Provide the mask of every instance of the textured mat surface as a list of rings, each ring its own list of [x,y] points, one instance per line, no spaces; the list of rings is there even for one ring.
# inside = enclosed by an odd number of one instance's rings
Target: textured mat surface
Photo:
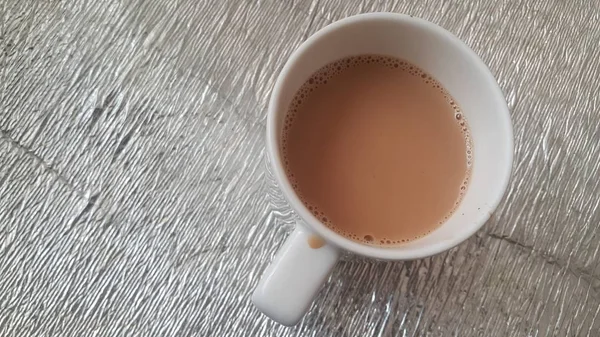
[[[316,0],[312,1],[5,1],[0,7],[0,336],[600,336],[600,285],[600,5],[599,1],[435,0],[380,1]],[[298,327],[285,328],[272,323],[252,307],[249,297],[260,276],[291,229],[294,216],[273,185],[264,159],[264,135],[267,100],[275,79],[291,52],[308,36],[329,23],[352,14],[372,11],[391,11],[411,14],[437,23],[460,37],[480,55],[496,76],[508,100],[515,128],[515,174],[502,204],[483,230],[464,244],[444,254],[420,261],[391,263],[348,257],[338,264],[309,313]]]

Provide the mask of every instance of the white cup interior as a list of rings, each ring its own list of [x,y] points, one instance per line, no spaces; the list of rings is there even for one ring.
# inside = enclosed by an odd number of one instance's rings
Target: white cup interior
[[[505,100],[495,80],[483,62],[460,40],[437,25],[404,15],[387,13],[373,13],[355,16],[337,22],[319,31],[308,40],[293,54],[281,73],[273,92],[269,109],[268,132],[269,149],[276,176],[284,193],[294,208],[310,227],[330,242],[345,249],[367,256],[388,259],[412,259],[432,255],[455,246],[473,234],[485,223],[500,201],[508,184],[512,163],[513,142],[512,127]],[[336,234],[321,223],[306,209],[294,192],[285,174],[281,164],[280,144],[284,117],[291,100],[301,85],[317,70],[328,63],[348,56],[362,54],[378,54],[392,56],[411,62],[433,76],[448,90],[462,109],[470,128],[473,145],[473,162],[471,179],[466,193],[456,212],[438,229],[420,239],[392,248],[370,246],[353,241]]]

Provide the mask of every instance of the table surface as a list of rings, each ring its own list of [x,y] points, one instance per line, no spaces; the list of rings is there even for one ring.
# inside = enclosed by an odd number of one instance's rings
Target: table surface
[[[594,0],[561,1],[408,0],[218,1],[67,1],[5,0],[0,7],[0,304],[0,336],[600,336],[600,24],[600,1]],[[439,24],[460,37],[477,52],[495,75],[508,101],[515,130],[515,158],[510,186],[496,213],[478,234],[453,250],[431,258],[409,262],[384,262],[348,257],[337,265],[304,320],[294,328],[281,327],[260,314],[251,304],[250,295],[264,270],[292,228],[294,215],[278,193],[267,168],[264,145],[266,107],[274,81],[292,51],[312,33],[334,21],[353,14],[373,11],[408,13]]]

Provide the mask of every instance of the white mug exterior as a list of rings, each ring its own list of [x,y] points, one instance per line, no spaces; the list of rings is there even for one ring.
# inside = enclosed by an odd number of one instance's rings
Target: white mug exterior
[[[277,79],[268,108],[267,131],[267,150],[276,180],[288,201],[304,222],[287,241],[294,239],[295,245],[287,242],[266,271],[253,296],[253,301],[264,314],[285,325],[293,325],[302,317],[338,256],[338,248],[368,257],[391,260],[407,260],[427,257],[447,250],[461,243],[480,229],[500,202],[508,185],[512,166],[513,136],[509,111],[502,93],[490,71],[476,54],[454,35],[432,23],[405,15],[389,13],[371,13],[353,16],[336,22],[320,30],[303,43],[291,56]],[[297,90],[316,70],[329,63],[348,56],[362,54],[378,54],[396,57],[414,64],[433,76],[446,88],[459,105],[469,125],[473,148],[473,163],[469,185],[462,201],[451,217],[435,231],[421,238],[396,247],[379,247],[362,244],[335,233],[316,218],[299,199],[285,173],[281,152],[282,126],[287,109]],[[316,259],[306,248],[307,242],[298,239],[298,231],[305,233],[313,232],[328,243]],[[313,266],[315,273],[296,270],[294,265]],[[289,295],[277,290],[283,287]]]

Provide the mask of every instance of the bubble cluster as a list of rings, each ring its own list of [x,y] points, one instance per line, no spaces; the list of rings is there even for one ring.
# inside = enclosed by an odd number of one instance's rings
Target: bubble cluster
[[[336,233],[351,239],[369,245],[394,247],[418,239],[429,234],[429,232],[411,239],[394,240],[389,238],[378,238],[371,234],[359,235],[345,231],[339,227],[316,205],[311,203],[305,198],[291,169],[287,154],[289,134],[297,114],[306,100],[320,87],[328,84],[336,76],[356,66],[367,64],[383,66],[393,71],[403,72],[419,78],[425,83],[440,92],[453,110],[456,124],[464,137],[466,146],[467,172],[458,192],[458,197],[453,208],[438,222],[439,226],[448,220],[458,207],[467,191],[473,163],[473,148],[468,125],[461,109],[449,92],[433,77],[416,66],[406,61],[393,57],[378,55],[358,55],[344,58],[326,65],[318,70],[306,80],[304,84],[300,87],[291,101],[283,122],[282,144],[281,148],[284,160],[286,174],[292,186],[303,203],[313,216]]]

